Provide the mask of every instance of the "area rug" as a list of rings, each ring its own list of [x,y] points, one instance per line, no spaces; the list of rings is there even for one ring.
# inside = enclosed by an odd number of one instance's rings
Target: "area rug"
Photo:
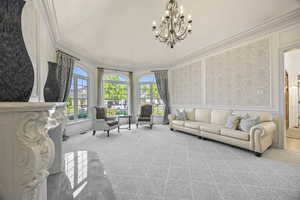
[[[87,149],[98,153],[113,187],[117,200],[300,200],[300,167],[298,166],[267,157],[256,158],[251,152],[209,140],[201,140],[196,137],[178,132],[171,132],[167,126],[154,126],[153,130],[143,127],[131,131],[122,129],[120,134],[113,131],[109,139],[104,132],[98,132],[95,137],[90,133],[71,137],[63,146],[65,152],[81,149]],[[271,148],[265,155],[273,154]],[[300,154],[293,154],[296,158],[300,158]],[[285,152],[281,152],[280,156],[285,156]]]

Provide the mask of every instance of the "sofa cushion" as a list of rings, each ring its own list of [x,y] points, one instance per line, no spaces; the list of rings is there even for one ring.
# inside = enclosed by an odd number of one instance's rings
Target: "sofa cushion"
[[[194,110],[186,111],[186,114],[187,120],[195,121],[195,110],[193,109]]]
[[[200,130],[203,131],[212,133],[216,134],[220,134],[221,133],[221,129],[225,127],[220,125],[214,124],[201,124],[200,126]]]
[[[241,118],[241,116],[237,115],[230,115],[228,118],[226,123],[225,126],[227,128],[235,130],[238,128]]]
[[[273,120],[273,116],[271,112],[255,111],[234,111],[234,114],[237,114],[242,116],[242,115],[247,113],[250,117],[259,116],[260,118],[260,123],[265,122],[271,121]]]
[[[228,118],[232,113],[232,111],[230,110],[212,110],[211,115],[211,123],[215,124],[224,125],[226,124]]]
[[[246,132],[235,130],[224,128],[222,128],[221,131],[221,135],[226,136],[233,138],[240,139],[240,140],[249,141],[250,137],[250,134]]]
[[[258,116],[256,117],[242,118],[239,125],[239,129],[245,132],[249,132],[252,127],[256,125],[260,122],[260,117]]]
[[[174,120],[171,122],[175,125],[180,126],[184,126],[185,121],[179,120]]]
[[[188,128],[196,129],[200,129],[200,125],[203,124],[201,122],[193,121],[185,121],[185,122],[184,126]]]
[[[197,121],[210,123],[211,121],[211,110],[209,109],[195,109],[195,120]]]

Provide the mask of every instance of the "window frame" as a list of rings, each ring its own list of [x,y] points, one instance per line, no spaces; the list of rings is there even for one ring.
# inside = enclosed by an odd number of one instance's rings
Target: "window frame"
[[[73,113],[74,119],[69,119],[68,115],[67,114],[68,122],[69,123],[71,123],[80,121],[89,120],[90,118],[90,114],[91,114],[89,109],[90,101],[90,74],[88,70],[81,65],[79,64],[78,64],[74,66],[72,78],[74,90],[73,97],[73,103],[74,111]],[[80,115],[79,108],[79,101],[78,80],[81,80],[79,79],[86,81],[87,83],[87,100],[86,104],[87,112],[87,117],[85,118],[79,118],[79,113]],[[74,73],[74,72],[76,68],[80,68],[82,71],[86,72],[87,76],[82,75]]]
[[[154,101],[156,98],[154,98],[153,93],[154,93],[152,88],[154,84],[157,88],[157,82],[156,84],[155,78],[154,74],[146,74],[139,76],[137,82],[138,80],[138,102],[139,106],[143,105],[141,103],[141,99],[144,99],[142,98],[141,98],[142,90],[141,86],[144,85],[150,85],[150,102],[153,106],[153,104],[157,105],[161,105],[162,104],[155,104]],[[140,80],[147,76],[152,77],[154,78],[154,81],[142,81]],[[153,115],[157,117],[161,117],[165,114],[155,114]],[[162,101],[161,98],[160,99],[159,97],[160,101]],[[164,103],[162,105],[165,106]],[[164,109],[163,110],[164,112]]]
[[[106,101],[105,96],[105,91],[104,84],[106,83],[110,83],[120,85],[126,85],[127,87],[127,100],[126,98],[127,104],[127,113],[129,116],[130,112],[130,90],[131,92],[130,84],[130,80],[128,76],[124,74],[120,73],[119,73],[108,72],[104,74],[103,79],[103,103],[106,107],[107,106],[105,102]],[[116,80],[105,80],[107,79],[105,78],[111,76],[118,76],[123,78],[127,80],[124,81]],[[114,116],[118,116],[123,114],[117,114]]]

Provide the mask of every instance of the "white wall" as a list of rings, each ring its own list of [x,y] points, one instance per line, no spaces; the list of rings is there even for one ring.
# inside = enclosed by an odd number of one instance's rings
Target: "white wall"
[[[274,139],[274,145],[283,149],[284,141],[284,128],[283,123],[284,119],[283,94],[283,68],[281,54],[284,50],[296,44],[300,44],[300,23],[284,29],[266,34],[255,34],[248,37],[233,42],[225,47],[221,47],[216,50],[199,56],[193,59],[175,66],[170,71],[169,75],[171,99],[171,106],[173,111],[177,108],[181,108],[190,109],[196,107],[243,110],[259,110],[272,112],[278,124],[278,133]],[[260,88],[255,85],[252,89],[250,85],[239,86],[242,92],[234,99],[223,98],[227,95],[229,95],[233,92],[222,86],[222,90],[228,91],[225,93],[220,90],[220,97],[228,100],[222,104],[219,100],[214,103],[207,98],[207,90],[219,90],[211,85],[215,82],[206,82],[212,78],[218,83],[218,78],[225,78],[224,83],[253,81],[264,82],[265,88]],[[233,66],[228,66],[235,57],[235,55],[237,60],[242,60],[241,65],[248,65],[252,68],[258,68],[255,70],[261,70],[261,74],[259,73],[255,76],[249,79],[251,71],[247,72],[247,70],[237,76],[231,76],[230,73],[235,74]],[[256,43],[265,40],[269,41],[266,48],[255,47]],[[266,57],[252,56],[257,50],[265,53]],[[176,81],[184,85],[182,93],[178,89],[173,87],[177,85]],[[262,100],[252,102],[249,96],[254,96]],[[213,70],[207,67],[213,67],[215,71],[209,75],[205,72]],[[209,62],[211,58],[215,58],[213,65]],[[239,64],[235,63],[236,70],[239,70]],[[184,98],[178,99],[179,95],[185,95]],[[192,81],[199,84],[188,84]],[[251,88],[251,91],[247,91],[247,87]],[[200,75],[194,77],[195,73]],[[263,67],[259,65],[263,62]],[[230,76],[225,76],[227,72]],[[264,80],[268,80],[266,85]],[[266,45],[264,43],[257,45]],[[179,76],[177,77],[178,74],[184,74]],[[218,73],[219,70],[223,74]],[[196,70],[198,66],[199,70]]]
[[[298,93],[298,75],[300,75],[300,49],[296,49],[298,50],[293,50],[289,51],[284,54],[284,64],[289,76],[289,127],[299,126],[298,125],[299,110],[298,105],[299,107],[298,100],[299,102]]]

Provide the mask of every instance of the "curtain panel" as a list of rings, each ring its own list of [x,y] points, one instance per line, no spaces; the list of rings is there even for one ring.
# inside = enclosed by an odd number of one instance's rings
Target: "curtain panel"
[[[73,73],[74,66],[75,62],[75,59],[72,57],[65,54],[61,52],[58,52],[57,55],[58,76],[58,78],[60,86],[60,92],[58,102],[66,102],[69,95]]]
[[[134,83],[133,72],[129,72],[130,89],[130,113],[132,116],[133,123],[134,123],[136,119],[134,118],[136,117],[135,114],[135,109],[134,94]]]
[[[166,70],[164,71],[154,71],[155,76],[156,80],[156,82],[160,96],[165,105],[165,107],[163,121],[164,124],[168,124],[169,123],[168,116],[171,112],[170,109],[170,105],[168,83],[168,71]]]

